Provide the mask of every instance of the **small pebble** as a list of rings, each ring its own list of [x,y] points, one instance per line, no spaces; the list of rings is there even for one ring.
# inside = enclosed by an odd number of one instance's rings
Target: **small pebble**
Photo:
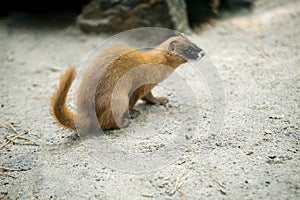
[[[264,133],[268,134],[272,134],[272,131],[268,129],[267,129],[263,131],[265,132]]]
[[[282,163],[282,160],[280,158],[276,157],[275,159],[274,157],[274,163]]]
[[[280,119],[284,118],[284,115],[273,115],[268,117],[271,119]]]
[[[277,157],[274,155],[268,156],[270,159],[275,159]]]
[[[185,134],[185,137],[187,140],[192,138],[192,136],[187,134],[186,136]]]
[[[14,60],[14,56],[11,54],[7,56],[7,60],[10,62],[13,62]]]
[[[226,191],[222,188],[221,188],[218,190],[222,193],[220,194],[226,195]]]

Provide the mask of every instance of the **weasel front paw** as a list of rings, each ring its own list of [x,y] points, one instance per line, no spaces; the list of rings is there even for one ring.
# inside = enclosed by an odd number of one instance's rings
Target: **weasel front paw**
[[[130,115],[131,119],[135,119],[136,118],[140,115],[140,111],[139,111],[135,109],[133,109],[130,113]]]
[[[164,97],[158,97],[160,98],[155,98],[153,102],[154,104],[159,105],[165,105],[169,102],[168,98]]]

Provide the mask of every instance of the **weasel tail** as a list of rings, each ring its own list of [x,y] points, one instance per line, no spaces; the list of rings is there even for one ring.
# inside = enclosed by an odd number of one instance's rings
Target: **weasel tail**
[[[70,111],[66,104],[66,100],[68,91],[72,83],[76,76],[76,71],[75,67],[71,67],[64,73],[65,74],[61,77],[60,82],[58,87],[52,96],[51,103],[51,113],[58,123],[67,128],[71,130],[75,130],[76,129],[74,121],[75,117],[75,114]]]

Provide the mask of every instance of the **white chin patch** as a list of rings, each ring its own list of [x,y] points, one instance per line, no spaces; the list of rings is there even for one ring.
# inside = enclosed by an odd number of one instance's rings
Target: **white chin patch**
[[[198,53],[198,58],[194,61],[198,61],[203,58],[201,57],[204,57],[205,53],[202,51]]]

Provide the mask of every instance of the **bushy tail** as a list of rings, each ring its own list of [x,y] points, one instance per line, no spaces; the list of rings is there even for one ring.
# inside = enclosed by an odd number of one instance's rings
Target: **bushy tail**
[[[58,123],[67,128],[71,130],[75,130],[76,129],[74,121],[75,114],[70,111],[66,104],[66,100],[68,91],[72,83],[76,76],[76,70],[74,67],[70,67],[64,74],[61,78],[60,82],[58,87],[52,96],[51,105],[51,113]]]

